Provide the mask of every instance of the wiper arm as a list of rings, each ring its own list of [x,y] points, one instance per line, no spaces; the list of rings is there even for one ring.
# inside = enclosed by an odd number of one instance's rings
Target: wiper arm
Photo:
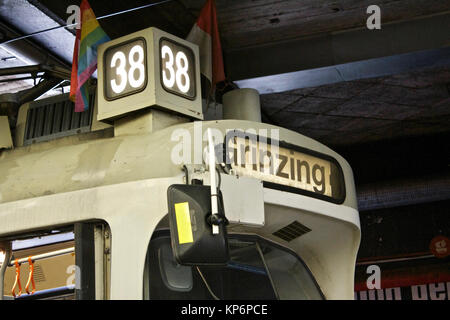
[[[271,285],[277,300],[280,300],[279,295],[276,288],[270,272],[267,266],[266,261],[263,254],[259,244],[256,240],[255,245],[256,243],[256,247],[261,258],[268,277],[270,281]]]

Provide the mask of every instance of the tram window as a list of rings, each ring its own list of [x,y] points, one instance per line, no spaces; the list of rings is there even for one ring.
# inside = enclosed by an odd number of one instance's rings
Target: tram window
[[[39,299],[66,300],[73,300],[75,296],[74,290],[75,268],[70,268],[75,266],[74,234],[71,232],[53,232],[55,231],[36,236],[21,236],[11,241],[12,257],[11,256],[10,266],[6,268],[4,279],[4,299],[32,300]],[[15,297],[13,297],[12,290],[16,281],[16,269],[15,262],[17,258],[20,266],[20,289],[18,281],[14,289]],[[25,290],[31,271],[31,265],[33,271],[34,289],[31,280],[28,288],[29,294]],[[32,264],[27,260],[31,257]],[[19,294],[21,288],[21,294]]]
[[[143,295],[150,299],[167,299],[188,300],[192,299],[207,300],[217,299],[234,300],[243,299],[247,300],[296,299],[322,299],[322,296],[311,275],[298,258],[289,252],[278,248],[269,242],[237,237],[229,238],[230,262],[225,266],[216,267],[208,266],[180,266],[175,260],[172,253],[169,236],[161,236],[152,239],[147,253],[145,287],[148,291]]]
[[[87,223],[80,223],[55,230],[38,231],[28,234],[11,237],[4,239],[0,239],[0,243],[7,243],[11,246],[12,256],[9,264],[5,271],[3,284],[4,300],[16,299],[21,300],[63,300],[86,299],[103,299],[108,297],[109,279],[109,250],[104,250],[109,245],[110,233],[108,226],[102,222],[91,222]],[[17,276],[16,260],[19,264],[19,278],[21,286],[21,295]],[[28,279],[33,279],[35,287],[33,292],[33,281],[29,282],[28,294],[26,290]],[[0,260],[0,265],[6,263]],[[13,286],[15,297],[12,292]]]
[[[268,246],[262,242],[261,247],[264,254],[265,260],[270,272],[280,299],[289,300],[319,300],[323,298],[315,282],[310,273],[299,259],[283,250],[273,246]]]
[[[166,287],[173,291],[184,292],[192,291],[193,283],[192,268],[188,266],[182,266],[176,263],[170,243],[164,242],[158,249],[158,259],[161,278],[163,282]]]

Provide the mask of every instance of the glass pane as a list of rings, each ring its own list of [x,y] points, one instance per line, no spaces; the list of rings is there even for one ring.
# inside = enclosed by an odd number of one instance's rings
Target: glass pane
[[[265,300],[276,299],[276,295],[260,253],[257,248],[255,240],[244,240],[237,238],[229,239],[230,262],[226,266],[214,267],[207,266],[193,267],[181,266],[176,263],[173,254],[169,255],[170,237],[160,237],[151,241],[147,257],[147,267],[148,275],[146,287],[149,287],[149,299],[197,299],[201,300],[212,299],[216,296],[220,299],[254,299]],[[264,241],[260,245],[266,263],[278,294],[281,299],[322,299],[321,295],[309,272],[298,258],[286,251],[279,249]]]
[[[310,273],[299,259],[288,252],[261,242],[261,248],[263,252],[266,263],[272,278],[280,299],[283,300],[318,300],[323,299]]]

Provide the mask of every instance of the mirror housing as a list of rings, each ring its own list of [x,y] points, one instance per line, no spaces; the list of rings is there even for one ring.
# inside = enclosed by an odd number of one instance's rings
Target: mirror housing
[[[169,221],[171,237],[171,243],[174,255],[179,264],[184,265],[225,265],[229,261],[228,240],[226,230],[225,223],[219,223],[219,234],[214,235],[212,232],[211,219],[211,190],[209,186],[197,185],[171,185],[168,189],[168,201]],[[219,216],[224,218],[222,196],[219,192]]]

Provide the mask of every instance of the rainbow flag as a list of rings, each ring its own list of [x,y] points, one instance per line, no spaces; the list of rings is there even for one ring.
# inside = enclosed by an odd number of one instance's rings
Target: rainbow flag
[[[80,7],[80,11],[81,17],[80,21],[81,25],[81,32],[77,33],[77,37],[79,33],[80,38],[75,40],[74,58],[73,65],[77,65],[77,68],[73,68],[72,73],[72,79],[74,79],[74,69],[76,69],[76,81],[71,83],[71,97],[75,91],[75,112],[82,112],[88,109],[89,105],[89,94],[86,82],[97,69],[97,49],[99,45],[110,40],[110,39],[99,25],[94,13],[87,0],[83,0]],[[77,41],[79,41],[79,48],[77,48],[78,44]],[[76,85],[76,89],[72,87],[72,86]]]

